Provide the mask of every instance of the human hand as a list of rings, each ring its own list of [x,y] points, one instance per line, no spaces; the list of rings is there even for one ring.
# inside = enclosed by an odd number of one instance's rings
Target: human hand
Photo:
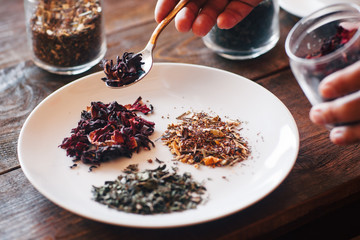
[[[256,6],[263,0],[192,0],[175,16],[175,26],[179,32],[187,32],[192,30],[195,35],[200,36],[205,36],[216,23],[220,29],[229,29],[233,27],[249,14],[255,6]],[[179,0],[158,0],[155,10],[155,20],[158,22],[162,21],[166,16],[175,6]]]
[[[346,145],[360,142],[360,60],[358,62],[350,66],[332,74],[325,78],[319,85],[319,91],[323,98],[328,99],[336,99],[328,102],[321,103],[312,107],[309,114],[312,122],[322,125],[329,124],[341,124],[346,123],[346,125],[334,127],[330,133],[330,140],[334,143],[340,145]]]

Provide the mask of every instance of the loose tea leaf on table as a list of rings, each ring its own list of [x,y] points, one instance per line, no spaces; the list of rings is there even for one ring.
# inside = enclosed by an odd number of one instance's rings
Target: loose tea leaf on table
[[[202,196],[207,189],[202,185],[193,180],[190,173],[185,173],[181,175],[177,174],[174,168],[172,173],[166,169],[166,165],[162,165],[155,169],[151,170],[147,170],[139,172],[136,164],[125,168],[125,175],[121,175],[113,181],[106,181],[104,185],[99,187],[93,186],[93,199],[98,202],[120,211],[139,214],[150,214],[167,213],[197,208],[195,207],[203,201]]]

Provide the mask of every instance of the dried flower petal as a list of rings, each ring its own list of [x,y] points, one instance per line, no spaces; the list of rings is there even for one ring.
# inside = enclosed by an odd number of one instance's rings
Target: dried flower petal
[[[328,39],[325,39],[322,44],[320,50],[311,54],[306,56],[307,59],[320,58],[318,57],[324,56],[335,51],[340,48],[350,40],[353,36],[356,33],[357,29],[352,29],[348,30],[340,26],[338,26],[336,34]]]
[[[144,72],[141,66],[145,63],[141,62],[142,58],[142,54],[137,54],[125,52],[121,58],[117,55],[116,64],[114,64],[113,60],[106,60],[105,58],[100,66],[103,67],[106,77],[101,79],[109,86],[118,87],[129,84],[133,82]]]
[[[133,152],[141,150],[140,148],[150,149],[155,144],[148,138],[154,131],[155,123],[146,120],[136,115],[135,111],[141,111],[147,114],[150,110],[141,100],[140,96],[134,104],[128,106],[135,106],[128,109],[124,106],[114,102],[107,104],[100,102],[92,102],[90,107],[81,113],[81,117],[77,127],[71,130],[72,135],[64,139],[60,147],[66,150],[68,156],[73,157],[77,160],[81,160],[85,163],[98,164],[122,156],[131,157]]]

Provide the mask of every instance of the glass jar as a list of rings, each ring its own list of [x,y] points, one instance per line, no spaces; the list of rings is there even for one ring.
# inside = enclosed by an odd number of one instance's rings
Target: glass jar
[[[259,56],[267,52],[273,48],[278,41],[280,36],[279,23],[279,6],[277,0],[264,0],[251,11],[249,15],[244,18],[241,22],[231,29],[221,29],[215,26],[212,29],[203,39],[204,44],[209,48],[221,56],[230,59],[236,60],[251,59]]]
[[[289,58],[291,69],[298,83],[312,105],[316,105],[329,99],[323,99],[318,90],[319,84],[325,77],[350,65],[360,60],[360,6],[355,4],[337,4],[325,7],[301,19],[291,30],[286,38],[285,47],[286,52]]]
[[[35,64],[40,67],[52,73],[67,75],[78,74],[87,70],[99,62],[104,56],[106,52],[106,44],[102,13],[102,0],[25,0],[24,2],[28,42],[32,52],[32,57]]]

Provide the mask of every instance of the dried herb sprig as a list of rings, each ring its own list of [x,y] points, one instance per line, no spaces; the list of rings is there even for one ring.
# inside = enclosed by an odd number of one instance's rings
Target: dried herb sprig
[[[141,66],[145,63],[142,62],[142,54],[137,54],[125,52],[121,58],[117,55],[116,64],[114,64],[113,60],[108,60],[104,59],[102,62],[101,67],[103,67],[106,77],[101,79],[109,86],[118,87],[129,84],[135,81],[138,77],[140,75],[144,72]]]
[[[106,181],[104,185],[99,187],[93,186],[92,192],[94,200],[117,210],[131,213],[142,214],[149,214],[168,213],[176,211],[182,211],[196,208],[202,201],[201,195],[205,193],[206,188],[197,182],[193,181],[190,173],[185,173],[182,175],[176,174],[176,169],[172,172],[166,169],[166,165],[163,165],[153,170],[146,170],[139,173],[137,166],[133,165],[125,169],[126,175],[120,175],[115,181]]]
[[[60,147],[66,150],[68,156],[75,157],[75,161],[80,160],[85,163],[94,165],[98,165],[103,162],[122,156],[131,157],[133,152],[141,150],[140,148],[150,149],[155,144],[148,138],[154,131],[155,123],[146,120],[138,116],[135,112],[139,111],[145,114],[149,113],[152,109],[148,108],[142,101],[140,96],[133,104],[121,105],[116,102],[105,104],[101,102],[92,102],[90,107],[81,113],[81,117],[77,127],[71,130],[71,136],[64,139]]]
[[[179,123],[175,124],[170,124],[162,137],[162,141],[167,145],[177,160],[178,160],[184,163],[193,164],[198,168],[199,164],[215,167],[230,165],[234,165],[236,163],[247,159],[250,154],[247,142],[240,136],[238,127],[241,123],[238,121],[231,121],[225,122],[218,116],[213,117],[204,112],[196,113],[187,112],[178,117]]]

